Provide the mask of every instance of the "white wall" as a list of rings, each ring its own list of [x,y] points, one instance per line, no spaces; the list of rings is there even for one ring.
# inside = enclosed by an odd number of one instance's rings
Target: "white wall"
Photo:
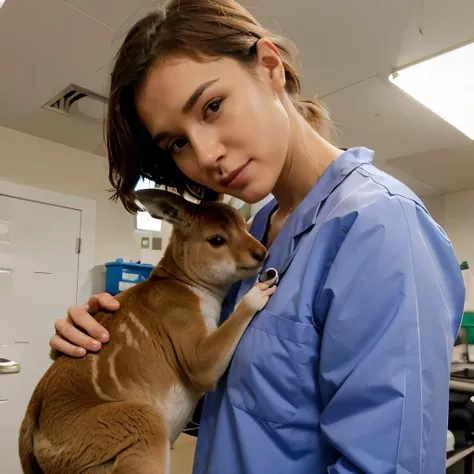
[[[135,261],[140,258],[140,245],[134,229],[134,217],[126,212],[120,204],[109,200],[110,195],[107,191],[110,187],[107,175],[107,162],[105,158],[6,128],[0,126],[0,179],[25,185],[92,199],[97,202],[96,227],[96,263],[101,264],[119,257]]]
[[[443,227],[453,244],[459,262],[466,260],[470,263],[471,268],[474,268],[474,189],[423,199],[423,201],[437,222]]]
[[[446,224],[446,204],[445,195],[436,196],[424,198],[422,200],[425,205],[436,222],[444,228]]]
[[[141,237],[149,237],[150,241],[150,249],[140,249],[140,262],[155,265],[160,261],[168,244],[171,234],[172,230],[172,226],[166,222],[162,221],[161,226],[161,232],[156,232],[136,231],[138,240],[139,240],[138,245],[141,245]],[[153,237],[162,237],[162,249],[158,251],[159,250],[152,250],[151,241]]]
[[[445,195],[446,201],[446,224],[445,228],[448,235],[452,241],[456,251],[459,261],[467,260],[470,264],[471,268],[474,268],[474,189]]]
[[[257,203],[252,205],[250,205],[250,215],[251,217],[255,216],[255,214],[269,202],[273,199],[273,195],[271,194],[265,198]]]

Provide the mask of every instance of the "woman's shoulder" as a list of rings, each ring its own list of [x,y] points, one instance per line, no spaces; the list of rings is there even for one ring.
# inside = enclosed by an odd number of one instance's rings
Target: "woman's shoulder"
[[[415,204],[425,208],[424,204],[418,195],[405,184],[395,177],[371,164],[369,165],[360,167],[357,171],[359,175],[375,188],[380,189],[381,193],[397,197],[411,201]]]
[[[396,246],[410,247],[413,243],[413,239],[429,237],[424,240],[446,241],[447,237],[444,231],[434,220],[419,197],[414,194],[407,186],[389,175],[380,171],[374,167],[370,166],[362,169],[352,176],[329,196],[316,217],[316,223],[315,230],[316,234],[323,232],[326,240],[334,242],[334,246],[347,245],[351,242],[373,238],[376,234],[383,244],[380,249]]]
[[[357,169],[355,173],[332,193],[328,198],[322,209],[322,217],[329,219],[348,219],[349,216],[362,218],[373,225],[386,221],[398,220],[402,221],[406,220],[406,215],[414,211],[419,211],[420,217],[428,217],[429,213],[422,201],[415,193],[399,180],[370,164]]]

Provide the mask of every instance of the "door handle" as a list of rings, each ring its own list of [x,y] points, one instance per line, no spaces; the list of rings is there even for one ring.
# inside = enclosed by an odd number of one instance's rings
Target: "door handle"
[[[8,359],[2,358],[0,358],[0,375],[5,374],[19,373],[20,371],[20,364],[14,361]]]

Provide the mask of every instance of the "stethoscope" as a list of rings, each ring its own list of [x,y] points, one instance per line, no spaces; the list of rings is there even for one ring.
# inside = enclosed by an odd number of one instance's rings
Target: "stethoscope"
[[[278,271],[274,268],[269,268],[264,272],[259,275],[258,280],[261,283],[275,279],[275,283],[273,284],[277,285],[279,281],[279,276]]]
[[[294,252],[286,259],[279,272],[276,268],[272,267],[269,268],[259,275],[258,280],[259,282],[263,282],[275,279],[275,284],[278,284],[281,278],[288,269],[294,257],[295,257],[296,251],[292,251]]]

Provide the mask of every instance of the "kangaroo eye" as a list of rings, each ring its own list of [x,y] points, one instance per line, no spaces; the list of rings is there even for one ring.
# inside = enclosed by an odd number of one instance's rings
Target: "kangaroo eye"
[[[222,236],[216,235],[207,239],[208,243],[214,247],[220,247],[224,245],[225,244],[225,240]]]

